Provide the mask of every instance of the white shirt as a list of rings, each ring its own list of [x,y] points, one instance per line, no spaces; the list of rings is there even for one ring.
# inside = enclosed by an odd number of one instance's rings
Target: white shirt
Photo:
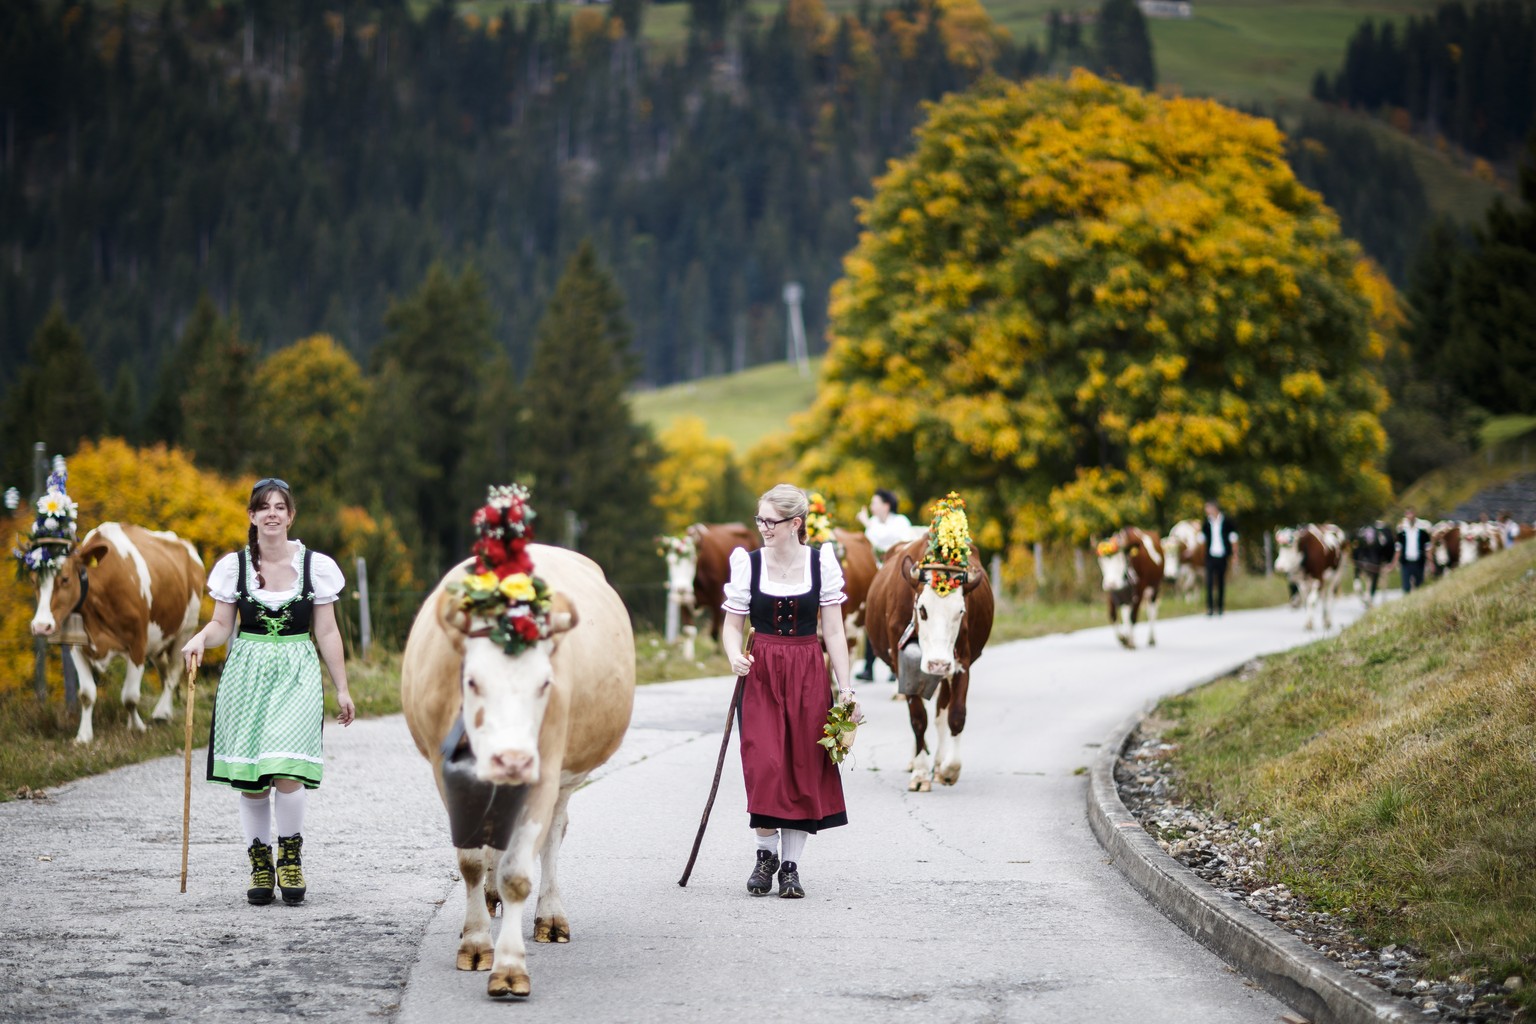
[[[1403,559],[1407,561],[1418,561],[1421,557],[1419,535],[1420,525],[1418,521],[1410,524],[1405,521],[1403,527],[1405,537]]]
[[[898,513],[892,513],[883,521],[872,515],[865,525],[865,534],[878,558],[895,545],[906,541],[913,530],[908,516]]]
[[[1211,528],[1211,544],[1208,554],[1213,557],[1226,557],[1227,549],[1223,515],[1219,515],[1209,520]]]
[[[311,560],[311,583],[314,594],[314,604],[321,605],[336,602],[345,586],[345,577],[336,562],[328,556],[314,551]],[[231,604],[236,603],[239,587],[239,553],[232,552],[221,557],[207,578],[207,589],[210,597],[219,602]],[[302,582],[302,563],[305,547],[301,541],[297,541],[291,564],[297,575],[294,587],[279,591],[255,588],[248,560],[247,565],[249,592],[257,601],[271,609],[279,608],[294,596]]]
[[[751,570],[748,551],[738,546],[730,555],[730,579],[724,586],[725,600],[722,606],[727,613],[746,615],[750,613],[750,594]],[[821,565],[821,591],[819,601],[820,606],[838,605],[845,602],[843,573],[832,544],[823,544],[820,549]],[[763,593],[778,597],[801,595],[809,588],[811,581],[810,547],[805,545],[802,554],[802,570],[798,578],[787,582],[769,580],[765,571],[759,578],[759,587]]]

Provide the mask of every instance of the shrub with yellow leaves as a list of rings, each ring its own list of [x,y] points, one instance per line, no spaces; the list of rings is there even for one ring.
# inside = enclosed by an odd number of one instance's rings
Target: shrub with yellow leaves
[[[1388,401],[1376,373],[1399,314],[1391,287],[1339,231],[1336,217],[1288,168],[1275,124],[1204,100],[1162,98],[1079,71],[1069,79],[989,84],[934,104],[910,155],[893,163],[861,210],[863,234],[832,294],[827,356],[813,409],[794,429],[795,479],[842,499],[842,481],[893,481],[919,500],[960,488],[971,497],[972,529],[994,551],[1052,539],[1080,542],[1129,522],[1165,524],[1214,497],[1233,514],[1277,522],[1357,516],[1380,508],[1390,497],[1379,416]]]

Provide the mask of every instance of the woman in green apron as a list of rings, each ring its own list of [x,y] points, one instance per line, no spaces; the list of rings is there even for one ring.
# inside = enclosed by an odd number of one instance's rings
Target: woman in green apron
[[[255,484],[248,507],[251,524],[246,548],[222,557],[207,578],[208,593],[216,603],[212,620],[182,648],[189,672],[195,672],[207,648],[221,646],[239,625],[218,685],[209,745],[207,779],[240,791],[240,812],[252,872],[247,897],[252,904],[268,904],[274,899],[274,881],[288,904],[300,902],[306,894],[301,858],[306,791],[319,786],[323,770],[322,742],[323,698],[319,661],[322,657],[337,689],[340,724],[349,725],[354,716],[334,606],[346,581],[334,560],[287,537],[296,511],[287,482],[269,477]],[[273,862],[274,817],[278,859]]]

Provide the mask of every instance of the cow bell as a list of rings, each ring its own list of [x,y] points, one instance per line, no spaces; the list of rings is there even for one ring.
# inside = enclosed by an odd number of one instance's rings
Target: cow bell
[[[90,640],[84,625],[82,613],[76,612],[66,617],[62,628],[46,639],[48,643],[54,645],[81,646],[89,644]]]

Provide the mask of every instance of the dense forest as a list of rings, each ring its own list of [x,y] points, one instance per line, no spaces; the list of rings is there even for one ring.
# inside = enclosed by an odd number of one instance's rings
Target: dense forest
[[[1444,138],[1479,156],[1498,161],[1515,157],[1536,122],[1536,6],[1525,0],[1453,0],[1442,4],[1431,14],[1409,19],[1400,34],[1396,23],[1365,20],[1349,39],[1342,68],[1332,76],[1319,70],[1312,91],[1316,98],[1371,110],[1393,108],[1403,111],[1415,129]]]

